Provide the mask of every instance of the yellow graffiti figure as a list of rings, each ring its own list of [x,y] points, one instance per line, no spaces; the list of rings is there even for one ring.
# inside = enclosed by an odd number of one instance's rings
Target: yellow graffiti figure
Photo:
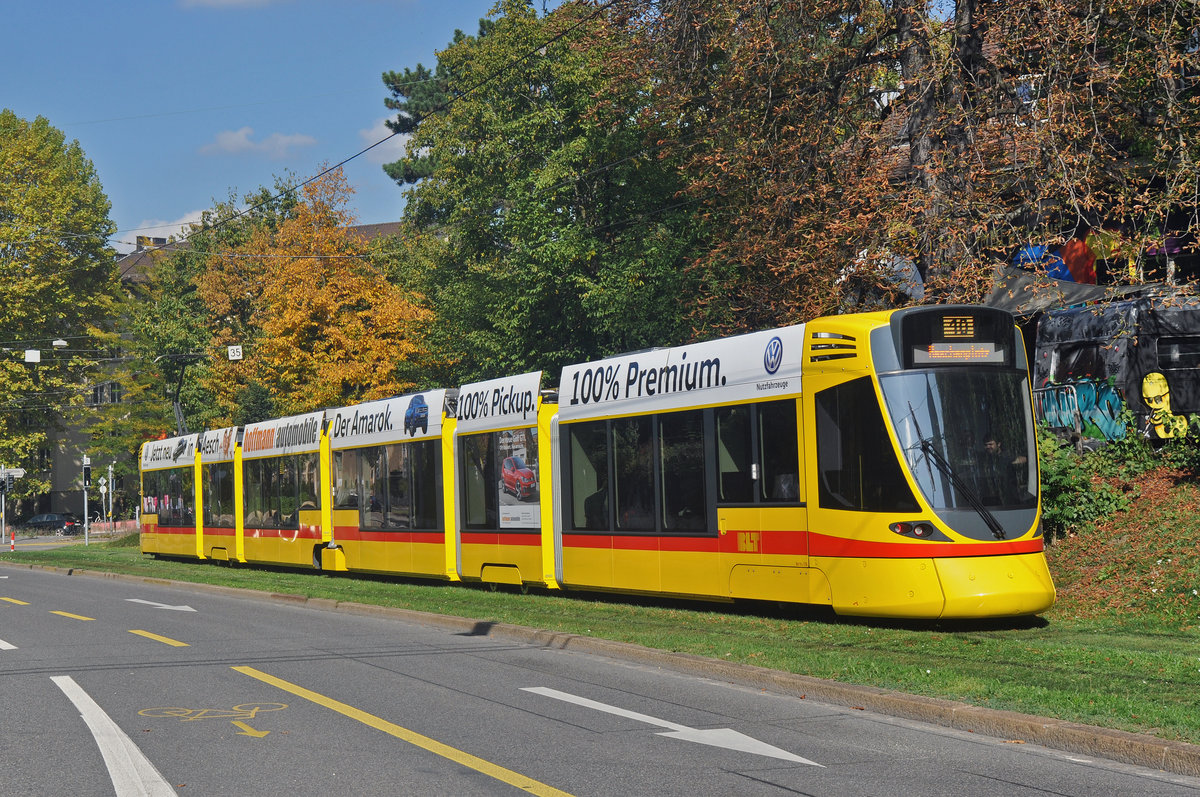
[[[1151,428],[1147,431],[1160,438],[1187,437],[1188,421],[1186,416],[1171,414],[1169,385],[1165,377],[1161,372],[1151,372],[1144,377],[1142,384],[1142,396],[1145,403],[1151,410],[1149,421]]]

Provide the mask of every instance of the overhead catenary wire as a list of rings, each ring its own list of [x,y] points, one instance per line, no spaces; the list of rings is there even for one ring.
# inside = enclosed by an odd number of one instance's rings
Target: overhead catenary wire
[[[444,113],[454,105],[531,58],[544,52],[545,48],[555,43],[598,15],[617,0],[607,0],[595,8],[593,12],[531,49],[523,55],[514,59],[468,88],[427,113],[417,116],[415,123],[419,124],[434,115]],[[401,134],[393,131],[392,133],[321,171],[317,174],[285,189],[255,204],[222,219],[211,226],[195,231],[172,243],[177,244],[185,242],[199,232],[207,232],[224,226],[258,209],[297,191],[331,173],[348,163],[368,153]]]
[[[607,0],[598,5],[588,14],[544,41],[530,48],[528,52],[515,58],[442,104],[417,118],[417,123],[448,110],[454,105],[536,55],[544,54],[545,48],[564,38],[572,32],[593,19],[617,1]],[[299,190],[386,143],[400,134],[393,132],[306,179],[282,190],[261,201],[223,218],[209,226],[198,229],[161,247],[154,247],[143,250],[152,252],[184,243],[194,235],[218,229],[252,212]],[[87,266],[40,275],[44,278],[58,276],[87,268]],[[426,79],[405,81],[402,85],[414,85],[443,79],[435,76]],[[58,237],[66,239],[91,237],[89,233],[69,233]],[[154,229],[154,226],[118,231],[121,235],[139,229]],[[124,278],[133,264],[129,265],[119,276]],[[22,242],[37,240],[36,236]],[[107,240],[115,240],[115,234]]]
[[[444,113],[458,103],[535,56],[544,55],[548,47],[561,40],[608,9],[617,0],[609,0],[596,5],[592,11],[540,43],[533,46],[524,54],[511,60],[472,85],[416,119],[418,124],[435,115]],[[180,246],[196,234],[209,232],[231,223],[268,204],[279,200],[318,180],[350,162],[370,152],[400,134],[393,132],[303,181],[290,186],[255,204],[227,216],[208,226],[195,229],[190,233],[163,246],[142,250],[152,252]],[[226,257],[294,259],[300,257],[317,257],[331,259],[348,259],[369,260],[374,258],[371,253],[334,255],[315,254],[297,255],[256,255],[229,252],[219,254]],[[92,233],[71,233],[57,229],[18,243],[29,243],[52,232],[58,240],[70,240],[92,237]],[[37,275],[43,279],[65,275],[92,267],[80,266],[75,268]],[[54,409],[52,405],[8,404],[0,407],[29,410],[37,408]],[[443,79],[435,75],[425,79],[405,81],[402,85],[411,85]],[[615,166],[643,153],[624,154],[611,164]],[[97,358],[92,364],[121,361],[129,358]],[[578,177],[579,180],[611,166],[601,165]],[[561,186],[550,186],[537,193],[551,193]],[[135,264],[131,262],[118,276],[124,277]],[[81,391],[80,396],[87,392],[88,388]],[[115,235],[107,238],[113,241]]]

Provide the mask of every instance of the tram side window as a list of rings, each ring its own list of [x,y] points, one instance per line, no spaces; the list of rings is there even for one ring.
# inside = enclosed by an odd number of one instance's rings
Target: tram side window
[[[749,406],[733,406],[716,409],[716,444],[718,487],[718,500],[722,503],[747,503],[753,501],[753,476],[752,467],[753,459],[751,429],[751,410]]]
[[[173,469],[160,473],[159,486],[162,492],[159,509],[159,524],[169,526],[190,526],[195,524],[194,505],[194,487],[191,469]]]
[[[293,456],[283,457],[270,457],[245,461],[243,468],[245,484],[244,503],[246,528],[290,528],[298,526],[298,519],[295,512],[297,505],[297,458]]]
[[[819,503],[822,507],[866,511],[916,511],[918,506],[904,478],[888,435],[870,377],[865,377],[818,392],[815,397],[817,420],[817,455]]]
[[[333,467],[334,509],[358,509],[360,489],[358,485],[358,450],[335,450],[333,454]]]
[[[424,441],[387,446],[388,486],[386,517],[388,527],[398,529],[438,529],[436,476],[437,472],[436,445],[433,441]]]
[[[263,524],[262,495],[261,487],[263,464],[263,460],[245,460],[243,466],[243,508],[244,526],[251,528],[261,528]]]
[[[796,403],[794,399],[755,404],[758,424],[758,444],[760,461],[759,500],[768,503],[786,503],[799,501],[799,459]]]
[[[270,457],[259,460],[259,468],[260,474],[258,504],[260,508],[260,525],[265,528],[277,528],[279,524],[277,497],[278,493],[279,457]]]
[[[278,473],[278,519],[281,527],[293,528],[298,527],[299,519],[298,511],[299,507],[299,456],[285,456],[279,458],[280,462]]]
[[[381,445],[367,448],[359,449],[359,459],[361,470],[361,483],[363,487],[364,499],[360,510],[361,516],[360,520],[362,528],[383,528],[385,524],[385,515],[384,502],[387,496],[388,484],[386,450]]]
[[[205,465],[203,469],[203,504],[204,524],[211,527],[234,528],[234,492],[233,465],[227,461]]]
[[[412,478],[412,468],[409,445],[394,444],[386,447],[388,472],[387,477],[387,488],[386,525],[391,528],[411,528]]]
[[[616,528],[625,531],[655,531],[655,519],[653,426],[650,417],[633,417],[614,421],[612,425],[616,502]]]
[[[320,494],[320,456],[317,452],[297,456],[298,476],[298,491],[299,509],[305,511],[319,509],[321,505]]]
[[[569,428],[569,453],[571,494],[570,521],[572,529],[597,531],[611,529],[608,514],[608,453],[607,426],[604,421],[573,424]]]
[[[698,409],[664,414],[659,417],[659,467],[662,501],[662,521],[664,530],[703,530],[707,525],[703,412]]]
[[[427,440],[408,444],[410,470],[409,507],[410,528],[434,530],[441,528],[441,515],[438,510],[439,483],[438,476],[440,469],[439,442],[435,440]]]
[[[252,528],[297,528],[299,524],[298,511],[300,500],[299,476],[301,467],[301,456],[288,455],[246,461],[243,466],[245,477],[245,526]]]
[[[160,491],[158,485],[158,472],[143,472],[142,477],[142,514],[158,514],[159,508],[159,503],[158,498]]]
[[[163,504],[166,508],[166,512],[160,512],[160,524],[176,526],[181,525],[180,519],[182,512],[182,499],[179,472],[175,470],[171,470],[166,473],[163,495]]]
[[[466,436],[461,439],[460,456],[464,502],[465,525],[472,529],[496,529],[499,524],[499,491],[497,475],[495,435],[490,432]]]
[[[243,467],[244,477],[244,522],[247,527],[254,528],[270,527],[273,523],[269,515],[271,510],[268,498],[272,490],[273,476],[270,459],[245,460]]]
[[[537,529],[540,525],[540,498],[538,436],[536,426],[467,435],[461,438],[458,454],[463,502],[462,513],[467,527],[473,529]],[[501,506],[509,508],[501,511]]]

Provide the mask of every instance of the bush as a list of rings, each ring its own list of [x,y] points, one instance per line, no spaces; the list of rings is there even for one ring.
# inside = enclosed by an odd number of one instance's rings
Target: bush
[[[1043,528],[1047,542],[1129,507],[1135,496],[1126,487],[1130,469],[1138,473],[1152,466],[1153,450],[1139,435],[1130,435],[1123,441],[1116,441],[1098,450],[1079,454],[1048,430],[1040,429],[1038,433],[1038,445],[1041,474]]]

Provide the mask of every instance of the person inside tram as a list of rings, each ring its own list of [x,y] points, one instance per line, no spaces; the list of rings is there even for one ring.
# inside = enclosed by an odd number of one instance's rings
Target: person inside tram
[[[1021,487],[1020,479],[1028,462],[1028,457],[1021,453],[1014,454],[1006,450],[1002,442],[994,435],[985,435],[985,440],[980,466],[982,481],[981,496],[986,504],[1002,504],[1017,501]]]

